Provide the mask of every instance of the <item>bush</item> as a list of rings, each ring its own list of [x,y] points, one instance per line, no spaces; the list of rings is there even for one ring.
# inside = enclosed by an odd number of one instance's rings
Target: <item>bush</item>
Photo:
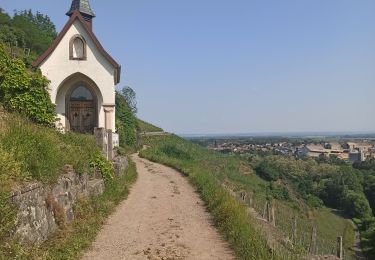
[[[94,158],[90,161],[90,166],[95,169],[93,170],[98,170],[100,171],[105,182],[107,183],[113,180],[114,178],[114,169],[112,163],[105,159],[102,153],[97,153]]]
[[[280,173],[266,162],[262,162],[256,169],[257,174],[262,178],[268,181],[275,181],[279,179],[280,177]]]
[[[323,201],[319,198],[313,195],[307,195],[306,202],[310,207],[317,208],[323,207]]]
[[[271,182],[270,187],[270,191],[273,198],[283,200],[290,200],[289,192],[288,191],[286,187],[276,183],[277,182]]]
[[[11,59],[8,55],[3,44],[0,43],[0,100],[8,111],[16,111],[26,116],[33,121],[39,124],[52,126],[56,120],[55,105],[52,103],[47,89],[49,82],[40,72],[28,72],[23,61],[18,59]]]

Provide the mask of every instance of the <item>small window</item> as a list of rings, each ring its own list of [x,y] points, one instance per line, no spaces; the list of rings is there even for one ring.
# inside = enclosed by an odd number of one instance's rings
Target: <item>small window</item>
[[[85,41],[83,37],[79,35],[77,35],[73,37],[70,42],[70,51],[69,49],[70,59],[73,60],[86,60],[86,45]]]
[[[78,86],[72,93],[70,99],[73,101],[91,101],[93,100],[93,96],[90,90],[83,86]]]

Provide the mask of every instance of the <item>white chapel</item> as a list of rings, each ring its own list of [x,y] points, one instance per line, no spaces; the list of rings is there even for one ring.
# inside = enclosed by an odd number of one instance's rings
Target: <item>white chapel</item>
[[[103,128],[110,130],[115,131],[115,87],[120,81],[121,66],[110,56],[102,46],[96,37],[93,31],[93,19],[95,15],[91,9],[89,0],[73,0],[70,9],[67,13],[69,19],[64,27],[48,50],[43,54],[34,62],[34,66],[41,69],[43,75],[47,77],[50,81],[49,90],[52,102],[56,104],[56,111],[59,119],[58,126],[66,131],[72,131],[84,133],[92,133],[95,127]]]

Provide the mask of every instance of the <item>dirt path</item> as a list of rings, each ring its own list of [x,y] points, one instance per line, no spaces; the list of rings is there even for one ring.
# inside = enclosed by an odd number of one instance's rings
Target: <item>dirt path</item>
[[[209,213],[207,213],[200,198],[185,178],[178,172],[170,168],[140,158],[136,155],[131,156],[137,165],[138,179],[131,191],[127,200],[123,202],[109,219],[99,234],[91,249],[84,255],[83,259],[192,259],[234,259],[231,251],[212,225]]]

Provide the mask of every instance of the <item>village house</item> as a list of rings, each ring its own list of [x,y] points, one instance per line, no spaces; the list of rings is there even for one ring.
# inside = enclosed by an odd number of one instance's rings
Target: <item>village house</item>
[[[32,64],[36,67],[41,69],[43,75],[47,77],[50,81],[49,90],[52,102],[56,104],[56,110],[58,117],[58,127],[64,131],[71,131],[85,133],[93,133],[95,128],[101,128],[115,132],[115,87],[120,81],[120,77],[121,67],[106,51],[96,37],[93,31],[93,20],[95,16],[90,6],[89,0],[73,0],[70,9],[66,14],[69,18],[67,22],[49,49]]]
[[[331,157],[335,157],[344,160],[348,160],[349,156],[347,151],[345,151],[339,143],[331,142],[333,143],[325,143],[324,145],[320,144],[308,144],[298,149],[297,153],[298,157],[304,157],[306,156],[318,158]]]

